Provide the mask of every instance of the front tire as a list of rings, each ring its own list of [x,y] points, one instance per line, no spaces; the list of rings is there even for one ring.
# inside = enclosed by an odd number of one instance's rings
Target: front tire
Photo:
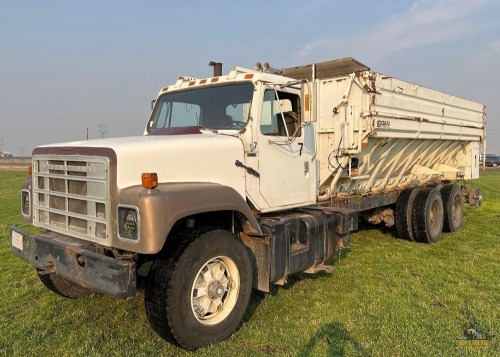
[[[48,289],[57,294],[69,299],[79,299],[87,297],[95,293],[94,292],[71,281],[62,277],[56,273],[47,273],[41,270],[37,270],[38,276],[40,280]]]
[[[163,339],[175,341],[186,349],[193,350],[228,338],[240,324],[250,299],[252,284],[252,273],[250,260],[244,244],[232,233],[222,230],[212,230],[195,237],[186,237],[192,242],[168,259],[158,259],[153,265],[149,274],[145,294],[146,313],[152,327]]]

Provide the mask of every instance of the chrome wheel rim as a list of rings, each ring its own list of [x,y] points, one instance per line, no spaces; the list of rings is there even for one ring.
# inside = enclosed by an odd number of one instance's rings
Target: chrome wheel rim
[[[461,222],[463,214],[462,212],[463,208],[463,204],[461,195],[457,194],[455,197],[454,201],[452,203],[452,213],[451,213],[453,221],[455,225],[459,225]]]
[[[225,256],[220,256],[211,259],[204,264],[195,276],[191,291],[191,302],[192,312],[195,318],[201,323],[205,325],[213,325],[219,323],[225,319],[235,307],[240,287],[240,279],[237,267],[233,260]]]
[[[429,223],[430,229],[433,235],[437,235],[441,232],[439,232],[440,228],[440,220],[439,222],[440,213],[439,213],[442,208],[442,207],[439,202],[440,201],[434,200],[431,207],[429,219]]]

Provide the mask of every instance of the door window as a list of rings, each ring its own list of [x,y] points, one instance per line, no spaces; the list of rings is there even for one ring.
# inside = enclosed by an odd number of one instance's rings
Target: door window
[[[265,91],[264,96],[261,115],[260,128],[262,135],[289,137],[301,135],[300,122],[300,98],[298,95],[290,93],[268,89]]]

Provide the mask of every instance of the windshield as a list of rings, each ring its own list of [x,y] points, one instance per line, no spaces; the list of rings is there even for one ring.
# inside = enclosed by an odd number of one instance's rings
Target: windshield
[[[156,103],[155,107],[148,125],[147,132],[151,134],[159,130],[167,128],[176,128],[194,126],[210,129],[231,129],[238,130],[244,127],[248,119],[253,91],[253,85],[250,83],[239,84],[207,87],[196,88],[177,92],[166,93],[159,97]]]

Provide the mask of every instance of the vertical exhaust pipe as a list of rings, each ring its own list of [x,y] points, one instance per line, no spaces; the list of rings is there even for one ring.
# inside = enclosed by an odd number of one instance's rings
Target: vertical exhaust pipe
[[[209,61],[209,66],[213,66],[213,76],[216,77],[222,76],[222,63],[218,62],[211,61],[210,63]]]

